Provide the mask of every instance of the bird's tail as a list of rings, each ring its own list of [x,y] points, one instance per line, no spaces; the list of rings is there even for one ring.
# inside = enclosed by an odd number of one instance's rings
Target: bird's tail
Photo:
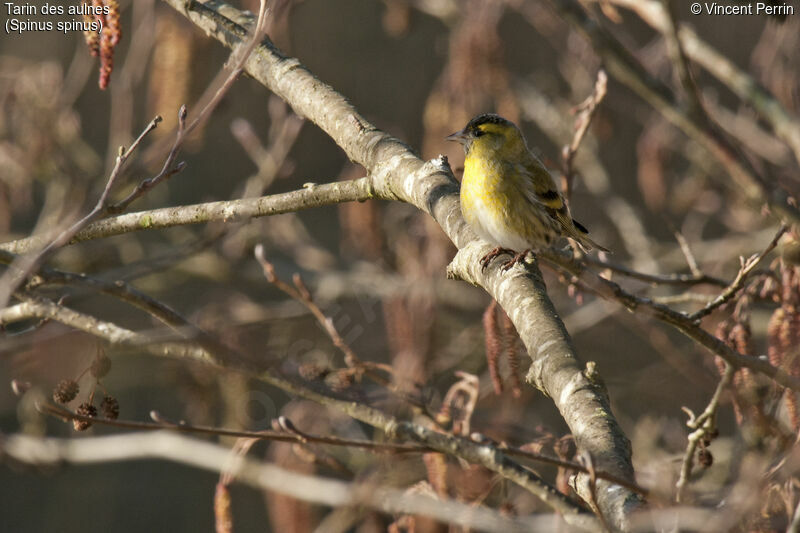
[[[598,244],[588,236],[588,231],[581,223],[570,217],[568,212],[559,211],[556,217],[563,231],[565,236],[569,237],[575,240],[583,250],[585,252],[595,249],[605,252],[610,253],[608,249]]]

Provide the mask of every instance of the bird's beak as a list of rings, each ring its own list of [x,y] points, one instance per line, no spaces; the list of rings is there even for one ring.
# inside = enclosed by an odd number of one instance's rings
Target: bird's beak
[[[444,140],[457,142],[463,145],[467,142],[468,138],[468,133],[462,130],[449,135]]]

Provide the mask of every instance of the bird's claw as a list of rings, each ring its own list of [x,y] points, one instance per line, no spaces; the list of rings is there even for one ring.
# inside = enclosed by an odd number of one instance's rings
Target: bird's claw
[[[525,260],[525,258],[530,250],[527,250],[514,254],[512,258],[504,263],[501,268],[504,272],[508,270],[518,263],[523,263]]]
[[[488,253],[481,258],[480,261],[482,271],[485,271],[493,259],[501,255],[506,254],[512,255],[513,257],[509,262],[516,262],[517,254],[512,250],[500,247],[496,247]],[[504,270],[508,270],[505,267],[508,263],[508,262],[504,263],[504,269]]]

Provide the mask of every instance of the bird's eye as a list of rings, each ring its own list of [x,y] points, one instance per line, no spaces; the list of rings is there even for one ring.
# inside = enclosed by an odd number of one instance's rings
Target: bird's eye
[[[483,130],[479,128],[476,128],[473,133],[474,137],[479,137],[485,134],[486,132]]]

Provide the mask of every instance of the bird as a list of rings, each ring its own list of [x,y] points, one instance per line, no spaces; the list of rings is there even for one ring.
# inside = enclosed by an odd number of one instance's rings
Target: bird
[[[463,217],[476,234],[496,247],[480,259],[482,271],[498,256],[508,254],[513,257],[502,265],[504,271],[523,260],[529,251],[548,246],[561,235],[573,239],[584,252],[594,249],[609,251],[589,238],[587,229],[573,218],[551,174],[537,156],[531,152],[521,131],[514,123],[494,113],[485,113],[472,118],[463,129],[448,136],[446,140],[461,143],[466,154],[460,192],[460,204]]]

